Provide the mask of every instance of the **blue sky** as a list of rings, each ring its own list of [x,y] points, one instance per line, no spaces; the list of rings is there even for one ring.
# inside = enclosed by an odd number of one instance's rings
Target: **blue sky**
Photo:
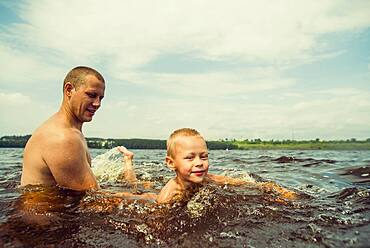
[[[197,129],[208,139],[234,138],[241,139],[259,138],[264,139],[345,139],[350,138],[365,139],[370,137],[370,2],[333,0],[317,1],[179,1],[67,1],[1,1],[0,7],[0,135],[29,134],[47,118],[58,110],[62,96],[62,84],[65,74],[76,65],[86,65],[97,68],[107,80],[106,96],[100,109],[91,123],[86,123],[83,130],[86,136],[122,138],[166,138],[175,128],[192,127]]]

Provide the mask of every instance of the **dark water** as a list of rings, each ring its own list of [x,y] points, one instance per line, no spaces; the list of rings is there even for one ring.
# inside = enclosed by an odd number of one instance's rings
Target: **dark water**
[[[21,169],[22,149],[0,149],[0,247],[210,247],[370,247],[370,153],[366,151],[210,151],[211,173],[247,178],[247,172],[258,181],[273,181],[300,194],[297,200],[283,202],[274,191],[262,191],[253,185],[234,187],[225,187],[210,185],[201,188],[183,201],[167,206],[159,206],[154,203],[131,199],[124,199],[105,194],[93,193],[81,194],[77,192],[46,188],[28,188],[22,191],[17,188],[20,180]],[[140,185],[134,188],[119,181],[120,159],[113,151],[91,150],[93,157],[105,153],[94,161],[96,166],[95,171],[98,176],[103,190],[115,192],[125,191],[144,192],[157,192],[173,175],[162,162],[166,151],[152,150],[135,150],[135,168],[140,179],[153,182],[154,189],[148,189]]]

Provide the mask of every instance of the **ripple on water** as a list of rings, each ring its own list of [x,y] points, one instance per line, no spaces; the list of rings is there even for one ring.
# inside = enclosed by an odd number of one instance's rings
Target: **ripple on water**
[[[0,246],[18,247],[55,245],[61,247],[148,247],[241,247],[245,246],[256,247],[364,247],[368,246],[370,209],[368,182],[358,184],[347,176],[358,177],[368,172],[361,170],[365,163],[358,156],[369,156],[364,153],[352,154],[346,157],[346,153],[301,151],[297,152],[266,151],[260,152],[223,152],[211,151],[215,158],[211,165],[211,169],[220,174],[239,176],[246,172],[251,172],[251,176],[258,181],[272,180],[303,192],[295,201],[281,201],[274,192],[263,192],[252,185],[240,187],[221,187],[214,185],[208,185],[193,192],[180,201],[165,205],[131,199],[124,199],[92,192],[83,195],[57,190],[34,188],[21,194],[16,189],[20,173],[20,161],[16,161],[13,169],[4,170],[0,175],[1,196],[0,207],[5,210],[0,213]],[[158,183],[158,188],[162,187],[173,174],[163,163],[164,151],[149,151],[146,155],[139,152],[135,165],[139,176],[143,179]],[[108,174],[104,187],[115,192],[133,190],[127,185],[123,185],[118,176]],[[112,165],[115,169],[122,171],[121,155],[113,152],[100,156],[102,166],[108,161],[117,163]],[[286,164],[274,160],[284,156],[291,159]]]

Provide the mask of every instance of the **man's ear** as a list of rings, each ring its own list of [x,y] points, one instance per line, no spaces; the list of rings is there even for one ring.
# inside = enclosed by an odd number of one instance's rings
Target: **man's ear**
[[[74,86],[69,82],[67,82],[64,86],[64,91],[65,93],[69,98],[72,94],[72,90],[73,92]]]
[[[175,164],[173,158],[169,156],[166,156],[166,163],[169,169],[176,171],[174,170],[176,169]]]

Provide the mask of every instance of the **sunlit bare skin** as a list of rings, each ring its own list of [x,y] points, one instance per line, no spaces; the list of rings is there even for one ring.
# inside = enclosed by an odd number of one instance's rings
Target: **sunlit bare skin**
[[[52,186],[56,185],[70,189],[77,190],[81,190],[98,189],[99,187],[91,168],[91,159],[85,139],[81,129],[84,122],[91,121],[95,113],[101,105],[101,101],[104,96],[105,84],[93,75],[86,75],[85,83],[76,89],[71,83],[65,84],[63,92],[63,101],[59,111],[42,124],[32,135],[27,143],[24,151],[23,166],[21,181],[21,186],[39,184]]]
[[[206,144],[203,138],[198,135],[193,136],[179,136],[176,140],[173,154],[166,157],[167,166],[176,173],[176,177],[172,178],[162,189],[157,198],[157,203],[167,203],[179,198],[187,191],[195,186],[210,183],[210,182],[222,185],[242,185],[251,184],[256,186],[263,191],[275,191],[279,196],[279,200],[292,200],[296,198],[297,194],[282,187],[274,183],[261,183],[220,175],[214,175],[208,173],[209,164],[208,159],[208,152]]]
[[[125,180],[126,180],[131,183],[137,182],[137,180],[135,172],[133,168],[133,162],[134,153],[126,149],[126,147],[122,146],[118,146],[117,149],[119,151],[125,156],[123,157],[124,163],[124,168],[123,172]]]
[[[123,162],[124,166],[123,171],[123,178],[125,182],[128,182],[135,186],[141,185],[142,186],[146,189],[148,189],[152,188],[153,184],[152,182],[148,181],[140,181],[137,179],[135,171],[133,167],[133,163],[134,153],[128,150],[127,149],[126,147],[122,146],[118,146],[117,149],[119,151],[123,154]]]

